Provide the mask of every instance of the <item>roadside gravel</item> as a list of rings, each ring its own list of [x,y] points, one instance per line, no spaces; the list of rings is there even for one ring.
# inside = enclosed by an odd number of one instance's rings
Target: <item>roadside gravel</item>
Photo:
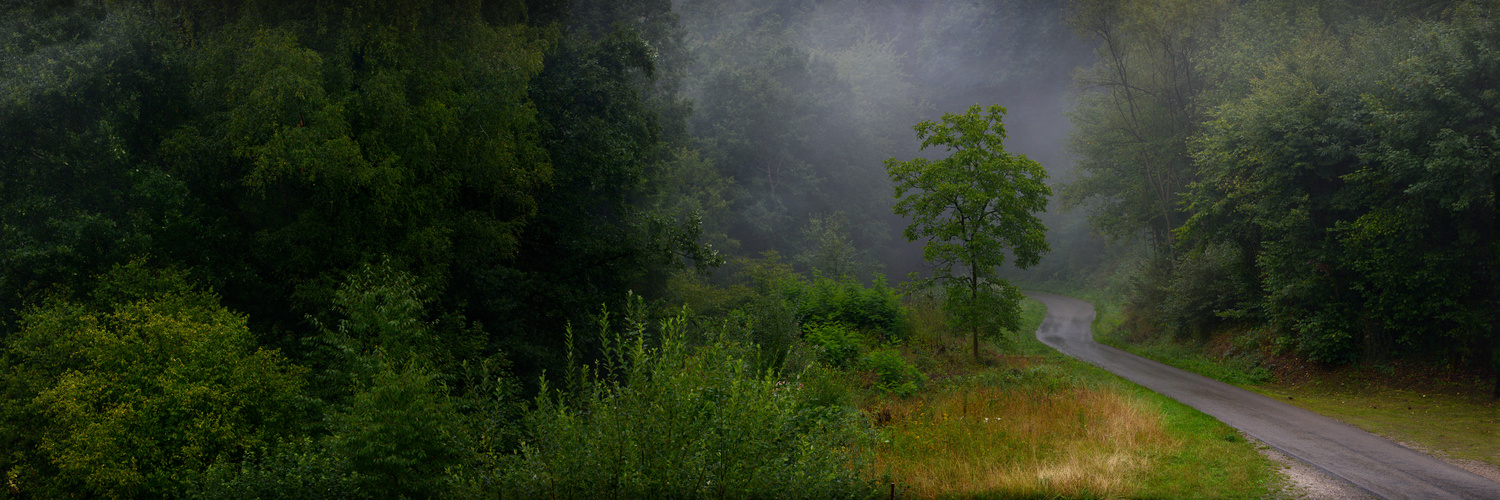
[[[1374,497],[1346,482],[1333,477],[1307,464],[1292,458],[1245,434],[1247,440],[1256,446],[1257,451],[1281,466],[1281,472],[1287,480],[1283,490],[1279,492],[1281,499],[1290,500],[1368,500]]]

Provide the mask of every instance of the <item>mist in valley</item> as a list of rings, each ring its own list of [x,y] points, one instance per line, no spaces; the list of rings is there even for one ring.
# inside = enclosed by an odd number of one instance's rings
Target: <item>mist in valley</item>
[[[848,219],[849,238],[867,262],[865,280],[877,269],[895,282],[923,269],[919,242],[909,242],[900,234],[907,222],[891,214],[891,187],[881,161],[946,154],[938,149],[919,153],[912,125],[977,105],[999,104],[1008,108],[1006,149],[1041,162],[1055,185],[1069,178],[1071,163],[1066,147],[1071,127],[1066,114],[1075,91],[1073,72],[1092,63],[1092,47],[1068,26],[1066,4],[1042,1],[971,2],[963,1],[899,2],[731,2],[677,1],[692,62],[682,89],[695,105],[691,126],[696,145],[735,183],[737,197],[723,227],[736,250],[747,256],[774,249],[786,258],[813,251],[808,229],[811,221],[839,214]],[[1014,275],[1029,280],[1071,278],[1061,261],[1076,267],[1095,257],[1101,245],[1081,222],[1081,212],[1065,212],[1056,203],[1046,216],[1054,254],[1033,272]]]
[[[1358,391],[1424,446],[1493,462],[1494,406],[1500,395],[1500,93],[1500,4],[1492,0],[595,0],[357,1],[36,0],[0,2],[0,472],[3,498],[856,498],[968,496],[1269,498],[1278,487],[1277,466],[1229,428],[1088,369],[1036,339],[1050,306],[1022,296],[1016,287],[1070,294],[1071,334],[1180,359],[1217,378],[1252,386],[1327,377],[1308,399]],[[1005,150],[1040,162],[1053,193],[1041,220],[1050,249],[1034,267],[987,272],[1002,251],[1035,261],[1041,192],[1032,163],[995,161],[957,175],[940,150],[919,151],[915,125],[991,104],[1007,107]],[[968,200],[1016,224],[992,224],[963,270],[948,253],[927,261],[893,206],[934,228],[963,207],[919,211],[896,205],[896,187]],[[945,181],[968,175],[986,186],[960,192],[941,182],[917,186],[902,169]]]

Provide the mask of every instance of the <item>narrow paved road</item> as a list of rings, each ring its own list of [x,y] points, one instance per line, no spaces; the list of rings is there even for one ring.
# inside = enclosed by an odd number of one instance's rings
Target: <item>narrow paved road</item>
[[[1202,411],[1288,455],[1342,479],[1378,497],[1393,499],[1477,499],[1500,500],[1500,484],[1349,425],[1228,384],[1145,359],[1093,341],[1090,329],[1095,313],[1091,304],[1074,298],[1038,293],[1027,294],[1048,306],[1048,315],[1037,332],[1038,339],[1068,355],[1090,363]]]

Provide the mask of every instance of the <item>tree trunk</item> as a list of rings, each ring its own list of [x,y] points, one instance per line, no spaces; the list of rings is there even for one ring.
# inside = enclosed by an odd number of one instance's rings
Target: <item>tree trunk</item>
[[[977,364],[980,360],[978,334],[979,334],[978,327],[977,318],[971,318],[971,335],[973,356]],[[971,300],[970,304],[971,314],[975,310],[974,306],[977,302],[977,285],[971,282]]]
[[[971,276],[971,299],[970,306],[971,314],[977,314],[977,308],[976,308],[978,292],[978,284],[977,261],[971,260],[970,264]],[[980,363],[978,334],[979,334],[977,318],[971,318],[971,334],[973,355],[976,363]]]

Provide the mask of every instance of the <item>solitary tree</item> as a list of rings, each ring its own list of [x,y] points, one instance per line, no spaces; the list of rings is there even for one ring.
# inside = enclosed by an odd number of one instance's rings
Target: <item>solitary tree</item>
[[[1034,214],[1045,210],[1050,189],[1045,183],[1046,173],[1038,163],[1022,155],[1006,153],[1002,145],[1007,133],[1001,119],[1006,109],[996,104],[985,110],[975,104],[964,115],[945,114],[939,124],[925,120],[914,127],[924,151],[933,146],[944,146],[950,155],[937,161],[919,158],[903,162],[890,157],[884,164],[896,188],[894,212],[912,221],[903,233],[911,241],[926,239],[922,256],[935,266],[925,284],[946,289],[944,307],[958,327],[971,331],[975,359],[979,359],[978,342],[980,334],[992,335],[1019,328],[1019,290],[997,275],[997,271],[1012,255],[1014,265],[1023,269],[1036,264],[1048,249],[1043,225]]]

